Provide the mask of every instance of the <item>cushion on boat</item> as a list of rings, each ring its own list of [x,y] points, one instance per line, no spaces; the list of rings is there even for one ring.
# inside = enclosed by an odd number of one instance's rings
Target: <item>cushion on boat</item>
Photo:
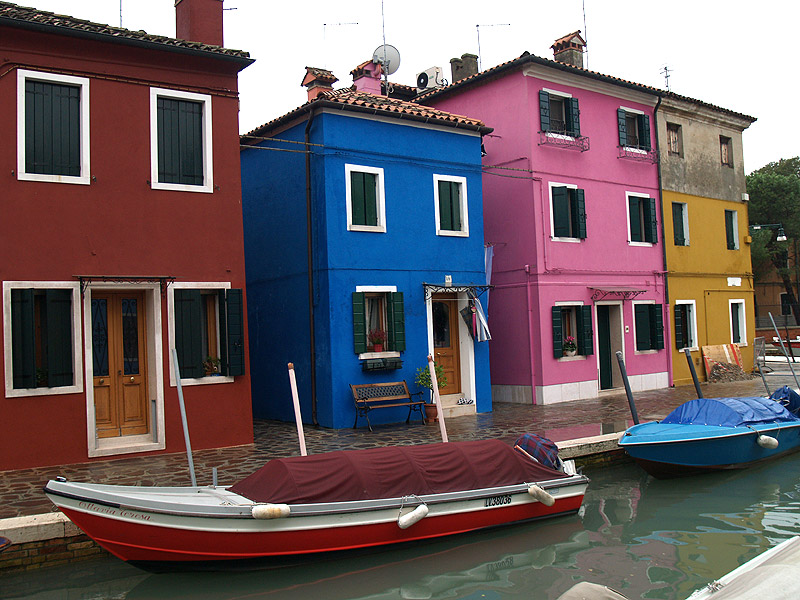
[[[796,421],[800,419],[786,410],[780,403],[768,398],[757,397],[743,398],[707,398],[691,400],[681,405],[671,412],[661,423],[676,424],[715,425],[727,427]]]
[[[535,434],[527,433],[518,438],[515,443],[515,447],[518,447],[528,455],[544,465],[554,469],[558,469],[561,463],[558,454],[558,448],[554,442],[548,439]]]
[[[376,499],[461,491],[549,480],[568,476],[533,461],[500,440],[478,440],[409,446],[396,446],[359,450],[337,451],[314,455],[273,459],[257,471],[231,487],[231,491],[254,501],[292,504],[333,502]]]

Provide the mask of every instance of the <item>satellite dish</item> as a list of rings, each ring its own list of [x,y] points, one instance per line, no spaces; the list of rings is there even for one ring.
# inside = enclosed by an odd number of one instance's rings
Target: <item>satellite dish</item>
[[[374,51],[372,60],[375,63],[381,64],[388,75],[395,73],[398,69],[400,64],[400,55],[398,50],[393,45],[385,44],[380,46]]]

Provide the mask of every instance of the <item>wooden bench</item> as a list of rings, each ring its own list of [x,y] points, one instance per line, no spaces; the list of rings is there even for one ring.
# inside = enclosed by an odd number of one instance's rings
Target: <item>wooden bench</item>
[[[422,391],[411,395],[405,381],[367,384],[350,384],[356,410],[356,414],[353,428],[357,428],[357,421],[360,415],[366,417],[369,429],[373,432],[368,413],[374,409],[405,406],[410,407],[406,423],[410,422],[412,411],[420,411],[422,423],[426,424],[424,407],[425,403],[421,398]],[[412,400],[412,396],[420,396],[419,400]]]

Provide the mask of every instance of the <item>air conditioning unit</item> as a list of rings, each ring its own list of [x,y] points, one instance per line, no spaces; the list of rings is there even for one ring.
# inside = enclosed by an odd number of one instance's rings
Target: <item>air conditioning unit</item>
[[[420,92],[443,86],[442,67],[431,67],[417,75],[417,91]]]

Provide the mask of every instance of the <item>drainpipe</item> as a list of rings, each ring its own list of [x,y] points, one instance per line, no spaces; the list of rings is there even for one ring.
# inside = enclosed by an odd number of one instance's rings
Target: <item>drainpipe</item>
[[[663,191],[658,121],[658,111],[662,101],[662,96],[659,95],[654,111],[654,126],[656,141],[656,147],[658,186],[658,190],[662,212],[662,217],[660,220],[660,225],[662,244],[662,257],[664,277],[664,287],[667,325],[671,324],[670,315],[670,306],[668,282],[668,275],[665,231],[664,222],[665,209],[663,197]],[[664,344],[668,346],[667,356],[669,384],[671,387],[674,381],[673,374],[673,362],[671,341],[666,339]]]
[[[318,426],[317,414],[316,379],[315,336],[314,291],[313,268],[312,217],[311,163],[310,136],[310,130],[316,113],[312,110],[309,114],[304,134],[305,148],[306,201],[307,235],[307,257],[309,316],[309,340],[311,387],[312,425]]]
[[[531,302],[531,292],[530,269],[530,265],[527,264],[523,266],[526,274],[526,290],[527,310],[528,330],[529,352],[529,357],[530,377],[532,392],[532,405],[536,405],[534,367],[534,353],[535,349],[534,345],[533,328],[533,318]]]

